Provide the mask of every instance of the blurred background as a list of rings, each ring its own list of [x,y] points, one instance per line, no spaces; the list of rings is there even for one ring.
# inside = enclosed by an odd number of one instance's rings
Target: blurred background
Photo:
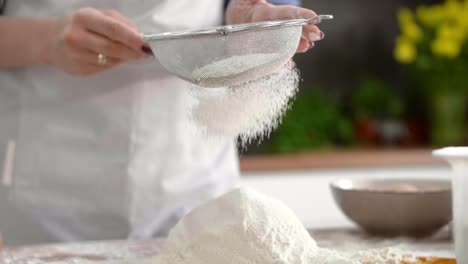
[[[462,145],[467,143],[467,111],[466,102],[468,98],[468,48],[466,44],[468,33],[468,1],[437,1],[433,0],[415,1],[392,0],[388,1],[357,0],[353,1],[333,0],[305,0],[302,5],[323,14],[335,14],[335,20],[323,22],[320,26],[325,33],[325,39],[321,41],[308,53],[295,55],[295,60],[301,72],[302,80],[299,94],[284,118],[281,126],[271,137],[241,150],[241,156],[302,153],[345,150],[431,148],[449,145]]]
[[[240,163],[242,171],[242,184],[251,186],[286,202],[298,215],[308,228],[326,228],[352,226],[351,222],[339,211],[330,192],[329,183],[340,178],[392,179],[437,179],[450,180],[452,174],[447,164],[431,156],[431,151],[442,146],[468,144],[467,116],[468,84],[468,0],[386,0],[382,1],[362,0],[304,0],[302,5],[322,14],[334,14],[335,20],[323,22],[320,27],[325,33],[325,39],[316,43],[315,47],[306,54],[297,54],[294,59],[300,69],[302,80],[299,93],[286,114],[280,127],[270,137],[240,150]]]

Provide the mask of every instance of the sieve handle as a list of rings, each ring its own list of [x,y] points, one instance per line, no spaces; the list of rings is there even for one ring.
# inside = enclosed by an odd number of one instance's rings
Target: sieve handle
[[[323,20],[328,20],[333,19],[333,15],[326,14],[324,15],[318,15],[312,18],[308,19],[297,19],[274,21],[268,21],[245,24],[231,25],[207,29],[192,31],[172,32],[168,32],[157,34],[142,34],[141,36],[144,41],[157,41],[161,40],[182,39],[186,39],[194,37],[207,36],[224,36],[232,33],[256,30],[276,28],[287,27],[303,26],[315,22],[319,22]]]
[[[316,21],[319,22],[321,22],[323,20],[330,20],[334,18],[334,16],[332,15],[318,15],[314,17],[306,20],[307,22],[307,24],[309,24]]]

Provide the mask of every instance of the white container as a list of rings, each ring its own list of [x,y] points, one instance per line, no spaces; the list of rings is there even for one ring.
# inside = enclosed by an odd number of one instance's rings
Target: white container
[[[433,155],[447,160],[451,165],[454,171],[454,176],[452,180],[452,197],[454,226],[455,248],[457,260],[457,263],[465,264],[468,263],[468,147],[449,147],[434,151]]]

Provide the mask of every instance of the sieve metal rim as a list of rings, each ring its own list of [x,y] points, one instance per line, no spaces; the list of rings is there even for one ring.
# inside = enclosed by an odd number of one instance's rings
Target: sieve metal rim
[[[211,36],[218,35],[223,36],[228,35],[234,33],[243,32],[253,30],[261,30],[265,29],[278,28],[299,26],[303,26],[317,20],[322,20],[333,19],[333,15],[318,15],[310,19],[297,19],[285,20],[269,21],[253,23],[244,24],[230,25],[201,30],[191,31],[168,32],[156,34],[143,34],[141,38],[145,41],[150,41],[167,40],[189,38],[204,36]]]

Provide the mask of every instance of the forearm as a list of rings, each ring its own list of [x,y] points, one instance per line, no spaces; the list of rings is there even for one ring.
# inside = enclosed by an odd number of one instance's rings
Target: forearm
[[[50,38],[49,37],[54,28],[54,19],[20,18],[14,18],[4,17],[0,19],[0,68],[15,68],[36,65],[42,65],[47,64],[47,56],[46,52],[48,43]]]
[[[267,0],[271,3],[277,5],[288,5],[301,6],[301,2],[303,1],[299,0]]]

